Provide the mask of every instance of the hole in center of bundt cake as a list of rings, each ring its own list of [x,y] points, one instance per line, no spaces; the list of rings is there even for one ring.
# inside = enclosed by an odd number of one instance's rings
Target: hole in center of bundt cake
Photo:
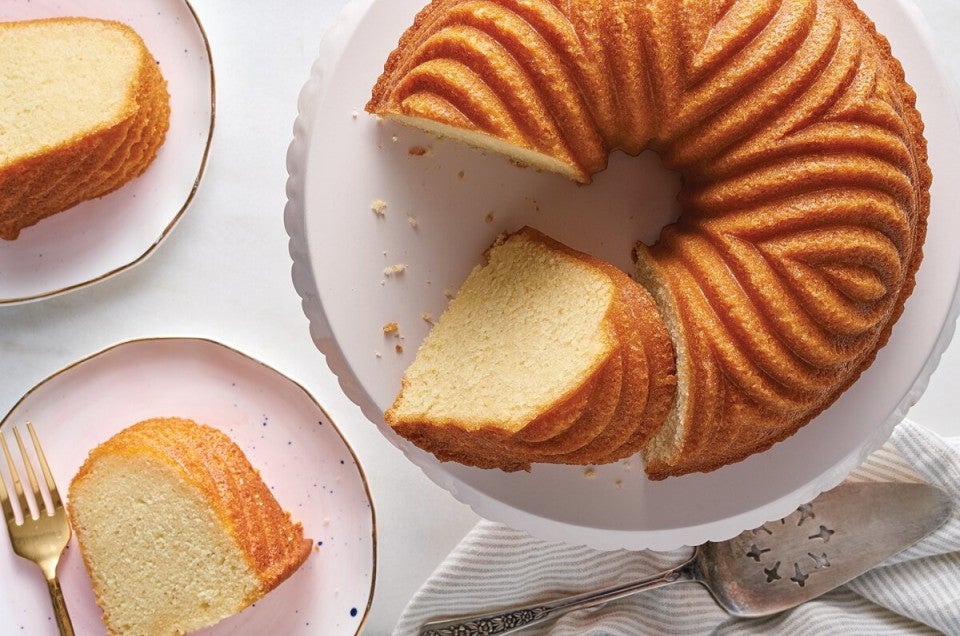
[[[621,151],[611,152],[607,169],[594,175],[592,186],[583,190],[597,190],[596,199],[598,205],[605,203],[615,210],[621,208],[629,217],[630,225],[621,225],[619,231],[612,227],[610,231],[620,234],[627,228],[634,239],[650,245],[656,241],[664,227],[677,221],[680,217],[681,209],[678,199],[682,182],[680,173],[666,168],[656,152],[648,150],[632,157]],[[620,214],[609,214],[620,218]]]

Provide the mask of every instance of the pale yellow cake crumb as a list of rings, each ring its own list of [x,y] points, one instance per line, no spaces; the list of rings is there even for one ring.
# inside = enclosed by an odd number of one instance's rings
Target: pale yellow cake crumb
[[[485,216],[485,222],[489,224],[493,222],[494,218],[494,214],[491,212]]]
[[[400,334],[398,324],[395,322],[389,322],[384,325],[382,329],[384,334],[390,336],[399,337]]]
[[[383,272],[385,276],[398,275],[404,273],[407,267],[406,264],[399,263],[395,263],[384,268]]]
[[[596,476],[596,471],[595,469],[591,467],[584,470],[584,476],[588,479],[594,479]]]
[[[371,203],[371,210],[379,216],[384,216],[386,211],[387,206],[386,202],[380,199],[374,199]]]
[[[423,312],[421,315],[422,320],[432,325],[434,322],[433,318],[431,314],[427,312]]]

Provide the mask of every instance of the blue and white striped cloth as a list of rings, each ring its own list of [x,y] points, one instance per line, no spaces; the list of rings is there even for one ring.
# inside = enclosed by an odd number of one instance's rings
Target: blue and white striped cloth
[[[525,634],[549,634],[553,636],[635,636],[641,634],[699,635],[704,634],[736,635],[777,633],[795,635],[848,634],[960,634],[960,438],[946,440],[909,421],[897,427],[890,441],[849,478],[854,481],[926,481],[952,494],[956,505],[953,517],[939,531],[839,589],[785,613],[761,619],[746,620],[733,618],[720,609],[701,585],[673,585],[597,608],[570,613],[553,622],[528,629]],[[601,552],[586,548],[544,542],[499,524],[482,520],[461,542],[421,588],[404,611],[393,636],[414,635],[423,622],[452,613],[463,614],[511,606],[575,589],[588,590],[645,576],[669,568],[688,555],[689,549],[672,552]]]

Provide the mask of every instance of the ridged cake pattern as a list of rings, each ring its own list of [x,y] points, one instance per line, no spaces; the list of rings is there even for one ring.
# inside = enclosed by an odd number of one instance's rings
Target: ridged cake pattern
[[[654,247],[637,246],[639,265],[665,283],[662,295],[672,302],[688,361],[685,456],[677,466],[652,467],[653,476],[712,469],[764,449],[794,432],[839,396],[865,369],[885,342],[912,288],[925,230],[931,177],[915,98],[885,40],[851,0],[435,0],[419,14],[386,65],[367,110],[430,121],[475,132],[561,162],[573,178],[587,183],[615,148],[634,154],[648,148],[659,152],[666,167],[682,173],[681,220],[665,228]]]

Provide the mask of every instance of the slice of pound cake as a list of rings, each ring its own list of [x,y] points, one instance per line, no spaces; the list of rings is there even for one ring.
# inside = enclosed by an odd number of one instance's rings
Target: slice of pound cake
[[[69,486],[68,511],[109,634],[176,635],[206,627],[242,610],[287,579],[308,558],[312,542],[304,537],[301,525],[291,521],[238,446],[219,430],[184,419],[156,418],[132,425],[93,450]]]
[[[83,201],[106,195],[143,173],[156,156],[169,128],[169,95],[158,64],[138,34],[124,23],[84,18],[55,18],[42,20],[0,23],[0,239],[16,239],[21,230]]]
[[[499,238],[487,252],[486,263],[475,268],[424,341],[402,379],[402,390],[384,418],[394,431],[441,460],[508,471],[527,470],[532,463],[586,463],[623,457],[615,450],[637,438],[636,446],[644,446],[671,403],[674,389],[673,352],[665,329],[633,330],[631,316],[656,312],[653,302],[637,284],[598,261],[528,227]]]

